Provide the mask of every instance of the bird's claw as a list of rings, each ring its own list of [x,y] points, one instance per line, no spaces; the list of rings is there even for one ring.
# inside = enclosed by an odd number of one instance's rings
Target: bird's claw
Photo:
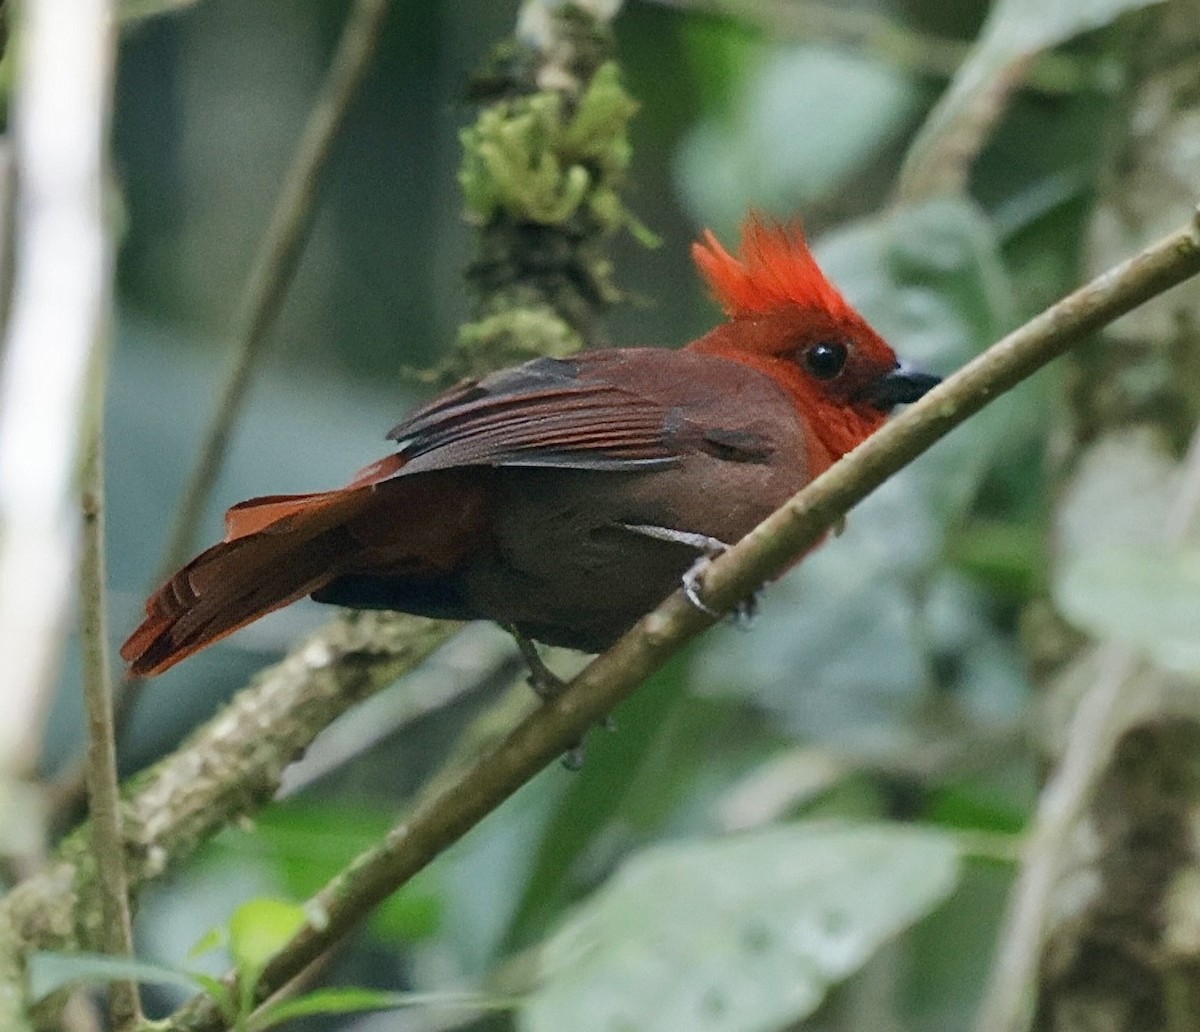
[[[700,596],[700,577],[710,561],[708,556],[700,556],[682,576],[682,589],[689,602],[700,611],[716,619],[720,619],[723,615],[706,604]]]
[[[689,602],[700,611],[716,619],[722,618],[724,614],[707,605],[700,596],[701,576],[709,561],[727,551],[729,546],[719,539],[710,535],[645,524],[621,524],[625,529],[653,539],[685,546],[697,551],[701,554],[681,578],[682,589]],[[755,597],[738,603],[734,610],[740,624],[746,624],[753,616],[757,607]]]
[[[724,615],[706,604],[700,596],[701,577],[712,556],[706,555],[697,559],[682,577],[682,589],[689,602],[702,612],[716,619],[721,619]],[[749,628],[757,614],[758,606],[758,591],[737,602],[730,614],[736,626],[744,630]]]

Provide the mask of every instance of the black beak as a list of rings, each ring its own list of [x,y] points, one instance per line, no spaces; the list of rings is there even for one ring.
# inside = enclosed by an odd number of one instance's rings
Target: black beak
[[[899,361],[894,369],[880,377],[866,389],[865,398],[869,403],[883,411],[890,411],[895,405],[915,402],[930,390],[941,382],[941,377],[916,371]]]

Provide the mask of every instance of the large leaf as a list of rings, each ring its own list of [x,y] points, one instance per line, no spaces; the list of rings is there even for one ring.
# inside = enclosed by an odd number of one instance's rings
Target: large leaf
[[[1089,449],[1064,492],[1056,516],[1057,562],[1052,583],[1056,602],[1067,619],[1092,634],[1134,646],[1166,668],[1180,672],[1200,672],[1200,547],[1195,538],[1173,543],[1164,535],[1182,479],[1178,464],[1154,435],[1134,431],[1111,435]]]
[[[1056,601],[1067,619],[1096,636],[1134,645],[1166,669],[1200,674],[1200,546],[1114,547],[1090,551],[1067,565],[1057,584]]]
[[[303,926],[307,918],[304,908],[292,902],[268,897],[259,897],[243,903],[232,916],[229,925],[230,950],[238,969],[244,976],[252,973],[256,977],[261,969]]]
[[[866,56],[811,46],[793,46],[762,53],[732,111],[702,119],[683,144],[677,169],[681,187],[693,210],[723,233],[733,226],[752,205],[783,212],[832,195],[879,150],[905,128],[916,108],[920,94],[911,78]]]
[[[283,882],[288,896],[299,899],[311,897],[360,853],[381,839],[395,822],[394,813],[345,801],[325,802],[308,798],[293,798],[259,813],[252,829],[228,829],[210,848],[210,855],[223,862],[265,859]],[[371,928],[383,938],[410,941],[434,934],[440,918],[442,899],[436,868],[427,868],[390,896],[372,915]]]
[[[831,986],[858,970],[882,943],[931,910],[954,889],[958,875],[958,853],[950,838],[912,828],[877,826],[793,825],[721,840],[668,845],[647,851],[625,865],[605,888],[575,914],[542,950],[544,982],[519,1014],[525,1032],[592,1032],[689,1030],[711,1032],[755,1032],[779,1028],[814,1012]]]

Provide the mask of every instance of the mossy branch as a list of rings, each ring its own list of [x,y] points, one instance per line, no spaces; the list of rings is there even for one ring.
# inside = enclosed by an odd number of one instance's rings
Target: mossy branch
[[[473,95],[490,100],[473,123],[460,133],[464,156],[459,173],[467,218],[479,226],[476,251],[466,276],[477,301],[472,320],[464,325],[445,360],[432,370],[413,374],[424,382],[441,385],[544,355],[560,356],[605,342],[598,318],[605,307],[621,298],[601,245],[615,232],[626,228],[649,247],[656,239],[624,206],[620,194],[632,153],[627,130],[638,106],[622,85],[607,24],[568,4],[544,15],[553,61],[536,60],[533,42],[508,42],[498,47],[487,70],[477,77]]]

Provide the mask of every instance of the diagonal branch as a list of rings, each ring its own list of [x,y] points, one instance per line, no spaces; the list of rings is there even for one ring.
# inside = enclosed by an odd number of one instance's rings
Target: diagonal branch
[[[235,355],[214,414],[183,495],[162,563],[164,575],[182,564],[192,546],[200,520],[221,467],[254,370],[302,252],[315,212],[315,199],[332,147],[350,104],[374,54],[390,0],[357,0],[349,15],[325,81],[296,150],[268,228],[264,235],[235,318]]]
[[[705,605],[725,613],[820,539],[853,505],[977,411],[1112,320],[1200,271],[1200,215],[1198,211],[1187,225],[1068,296],[987,350],[833,466],[706,569],[703,588]],[[574,679],[562,695],[544,705],[515,728],[506,740],[439,794],[425,801],[378,844],[358,857],[310,902],[311,919],[266,967],[255,990],[258,1000],[273,994],[353,929],[372,909],[579,739],[685,644],[715,621],[677,591]],[[208,998],[196,998],[166,1024],[174,1032],[209,1032],[222,1027],[219,1013]]]

